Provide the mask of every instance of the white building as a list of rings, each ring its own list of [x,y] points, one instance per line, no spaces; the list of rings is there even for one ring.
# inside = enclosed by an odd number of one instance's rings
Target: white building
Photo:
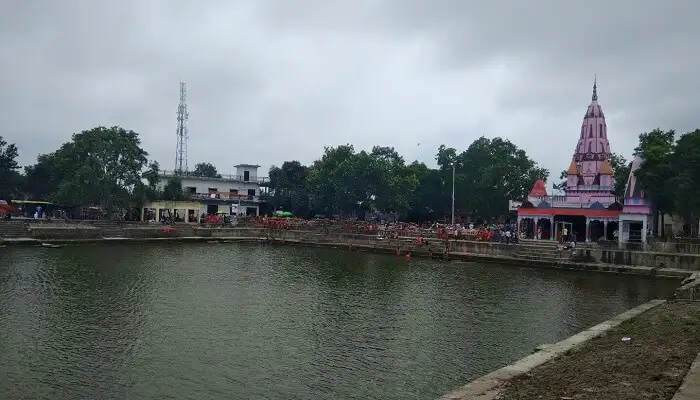
[[[169,179],[177,176],[181,177],[182,188],[187,200],[201,204],[197,214],[209,214],[252,215],[259,216],[261,200],[261,190],[270,180],[266,177],[260,177],[258,173],[259,165],[245,164],[235,165],[236,174],[221,174],[217,178],[196,176],[191,172],[184,172],[178,176],[174,171],[162,171],[158,189],[163,190]]]

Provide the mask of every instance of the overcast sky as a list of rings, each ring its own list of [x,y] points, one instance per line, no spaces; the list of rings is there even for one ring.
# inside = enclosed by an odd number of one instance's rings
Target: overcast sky
[[[140,132],[145,150],[165,168],[173,169],[179,80],[187,80],[189,113],[189,165],[209,160],[223,173],[232,172],[236,163],[261,163],[265,175],[270,165],[295,159],[308,164],[321,155],[323,147],[351,143],[359,150],[378,145],[395,146],[409,161],[416,159],[432,164],[439,144],[463,150],[480,135],[507,137],[554,174],[568,166],[591,95],[593,76],[597,73],[599,100],[606,114],[612,150],[629,157],[639,132],[659,127],[686,131],[700,127],[700,2],[688,0],[658,1],[645,0],[531,1],[407,0],[212,0],[192,1],[4,0],[0,14],[0,134],[20,147],[22,164],[32,163],[38,154],[52,151],[76,132],[98,125],[118,125]]]

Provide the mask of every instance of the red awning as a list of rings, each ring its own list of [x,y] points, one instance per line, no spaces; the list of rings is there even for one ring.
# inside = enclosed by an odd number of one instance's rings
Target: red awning
[[[7,204],[4,204],[0,203],[0,210],[3,210],[7,212],[14,213],[18,213],[19,211],[18,209],[14,207]]]

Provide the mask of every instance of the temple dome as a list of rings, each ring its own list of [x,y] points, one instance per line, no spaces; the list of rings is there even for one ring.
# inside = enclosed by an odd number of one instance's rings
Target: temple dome
[[[546,186],[543,180],[542,179],[538,179],[533,186],[531,190],[529,195],[533,197],[546,197],[547,195]]]

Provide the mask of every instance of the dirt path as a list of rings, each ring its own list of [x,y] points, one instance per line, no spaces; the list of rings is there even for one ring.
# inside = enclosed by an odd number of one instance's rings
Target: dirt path
[[[635,400],[651,399],[656,400],[671,399],[700,350],[700,302],[685,302],[679,301],[664,304],[610,330],[607,334],[594,339],[568,354],[548,362],[526,374],[515,378],[507,384],[497,399],[506,400]],[[631,341],[623,341],[622,337],[630,337]]]

